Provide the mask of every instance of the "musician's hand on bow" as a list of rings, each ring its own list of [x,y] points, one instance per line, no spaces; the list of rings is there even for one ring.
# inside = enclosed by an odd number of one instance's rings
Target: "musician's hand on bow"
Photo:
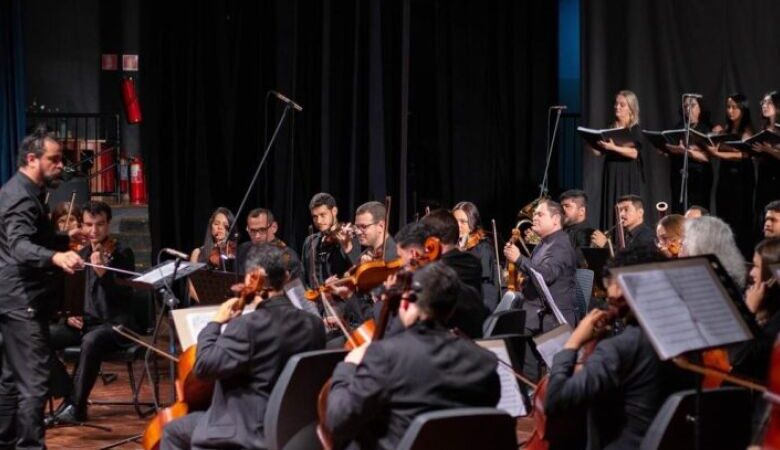
[[[599,230],[595,230],[591,235],[591,244],[596,247],[602,248],[606,246],[608,240],[606,234]]]
[[[350,363],[357,365],[361,363],[370,342],[366,342],[349,352],[345,358],[345,362]]]
[[[80,316],[69,316],[66,321],[67,325],[80,331],[83,327],[83,318]]]
[[[73,242],[83,243],[88,240],[88,235],[79,227],[68,230],[68,235],[69,239]]]
[[[565,349],[577,350],[596,336],[596,330],[607,315],[607,311],[596,309],[594,309],[583,318],[571,335],[564,346]]]
[[[518,247],[511,243],[507,243],[504,248],[504,255],[508,261],[515,263],[519,260],[521,255],[520,251]]]
[[[242,311],[237,309],[237,305],[240,299],[236,297],[223,302],[220,306],[213,319],[213,321],[222,324],[226,323],[238,316],[241,315]]]

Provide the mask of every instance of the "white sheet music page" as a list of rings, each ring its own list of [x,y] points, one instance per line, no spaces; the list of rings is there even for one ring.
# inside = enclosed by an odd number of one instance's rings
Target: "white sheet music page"
[[[530,268],[531,275],[534,277],[535,283],[535,287],[536,286],[543,291],[539,294],[542,295],[552,310],[554,316],[559,324],[566,324],[568,323],[555,302],[543,277],[539,272],[532,268]]]
[[[567,324],[563,324],[547,332],[533,338],[537,350],[541,356],[548,368],[552,368],[553,359],[558,352],[561,351],[571,335],[573,330],[571,326]]]
[[[623,289],[624,295],[662,360],[666,360],[687,352],[749,340],[752,336],[706,258],[693,258],[661,263],[648,264],[611,269]]]
[[[505,411],[513,417],[524,416],[528,414],[517,380],[509,368],[499,362],[497,370],[500,379],[501,389],[501,394],[497,408]],[[503,361],[511,365],[511,362],[505,341],[501,339],[475,340],[480,346],[493,352],[499,360]]]

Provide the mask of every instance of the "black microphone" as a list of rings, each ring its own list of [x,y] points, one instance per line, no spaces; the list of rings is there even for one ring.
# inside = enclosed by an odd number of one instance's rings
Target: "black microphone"
[[[700,99],[704,97],[700,94],[696,93],[685,93],[684,95],[683,93],[683,98],[693,98]]]
[[[183,260],[189,260],[189,256],[186,254],[180,251],[170,248],[164,248],[163,247],[162,252]]]
[[[278,99],[285,103],[290,105],[296,110],[300,112],[303,110],[302,106],[301,106],[294,101],[282,94],[276,91],[272,90],[268,91],[275,96]]]
[[[566,110],[567,108],[567,106],[565,105],[554,105],[549,107],[551,108],[549,109],[554,110]]]

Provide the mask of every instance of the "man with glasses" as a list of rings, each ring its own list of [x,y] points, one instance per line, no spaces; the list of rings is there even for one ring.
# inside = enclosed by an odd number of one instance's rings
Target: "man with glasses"
[[[359,206],[356,211],[354,226],[358,240],[363,250],[358,259],[351,261],[355,264],[377,260],[391,261],[397,258],[396,246],[395,242],[387,229],[387,225],[385,222],[386,208],[382,203],[375,201],[370,201]]]
[[[252,210],[248,213],[246,230],[251,240],[243,243],[238,247],[237,256],[238,270],[240,274],[244,274],[246,257],[250,249],[253,245],[266,244],[271,244],[278,247],[283,250],[283,258],[292,279],[300,278],[302,272],[302,268],[300,260],[296,252],[275,236],[278,230],[278,223],[275,221],[273,213],[268,209],[264,208],[257,208]]]

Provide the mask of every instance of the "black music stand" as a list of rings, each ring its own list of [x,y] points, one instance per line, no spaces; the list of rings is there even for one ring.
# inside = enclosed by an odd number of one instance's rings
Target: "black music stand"
[[[190,280],[198,297],[198,304],[201,306],[221,304],[226,298],[231,298],[231,288],[236,282],[235,273],[213,270],[201,270],[195,272],[190,276]]]

